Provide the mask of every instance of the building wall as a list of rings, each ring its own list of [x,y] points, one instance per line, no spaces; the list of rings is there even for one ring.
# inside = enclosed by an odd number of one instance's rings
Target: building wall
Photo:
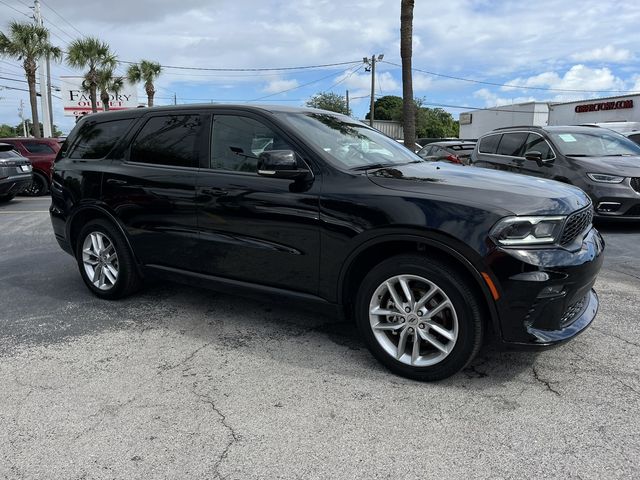
[[[625,96],[578,101],[574,102],[550,105],[549,121],[549,125],[576,125],[588,123],[621,122],[636,122],[640,121],[640,95],[630,95]],[[629,100],[632,104],[633,108],[615,108],[629,105]],[[581,111],[588,109],[592,111]],[[587,108],[593,105],[593,108]]]
[[[471,114],[471,124],[460,124],[460,138],[471,139],[477,139],[482,135],[497,128],[521,125],[528,125],[543,126],[547,125],[549,107],[547,103],[537,102],[531,102],[522,104],[510,105],[482,110],[477,110],[465,113]]]

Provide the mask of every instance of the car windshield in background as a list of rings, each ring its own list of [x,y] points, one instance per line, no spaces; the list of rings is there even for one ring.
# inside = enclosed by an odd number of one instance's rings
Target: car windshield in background
[[[584,156],[588,157],[611,156],[640,156],[640,146],[629,140],[625,137],[616,133],[607,133],[600,131],[595,131],[591,132],[551,132],[549,133],[555,144],[564,156]]]
[[[285,121],[311,143],[325,151],[339,166],[351,169],[363,169],[397,165],[415,162],[422,162],[422,159],[399,143],[368,127],[347,117],[340,117],[336,115],[317,113],[291,114],[280,114]]]

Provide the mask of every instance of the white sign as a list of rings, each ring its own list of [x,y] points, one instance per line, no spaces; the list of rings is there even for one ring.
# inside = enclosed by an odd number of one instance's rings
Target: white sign
[[[60,77],[61,81],[61,90],[63,102],[64,116],[78,116],[84,113],[91,113],[91,102],[89,94],[82,87],[83,77]],[[124,110],[138,107],[137,89],[136,85],[132,85],[125,81],[123,87],[117,92],[109,92],[110,96],[109,110]],[[104,110],[100,97],[100,93],[98,90],[97,95],[97,106],[99,112]]]

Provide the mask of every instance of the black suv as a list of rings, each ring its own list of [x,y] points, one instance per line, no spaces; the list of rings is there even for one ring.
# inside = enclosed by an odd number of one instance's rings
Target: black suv
[[[82,277],[89,289],[100,298],[113,299],[135,292],[144,276],[152,274],[197,285],[276,298],[296,299],[355,317],[365,342],[375,357],[398,374],[424,380],[443,379],[464,367],[478,351],[485,333],[511,344],[547,346],[568,340],[588,327],[596,315],[599,300],[592,289],[602,262],[603,240],[591,224],[592,206],[588,196],[575,187],[505,173],[427,162],[392,139],[347,116],[319,110],[273,107],[208,105],[143,109],[92,115],[79,120],[55,161],[50,212],[55,236],[62,248],[75,257]]]
[[[550,126],[546,127],[512,127],[498,129],[481,137],[471,157],[472,164],[479,167],[491,168],[555,180],[578,186],[591,197],[598,217],[615,219],[640,220],[640,145],[611,130],[594,126]]]

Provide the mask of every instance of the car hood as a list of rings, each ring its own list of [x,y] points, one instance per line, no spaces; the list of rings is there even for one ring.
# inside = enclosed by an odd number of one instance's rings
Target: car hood
[[[604,173],[628,177],[640,177],[640,156],[605,156],[603,157],[571,157],[574,161],[578,161],[583,165],[589,169],[589,173]]]
[[[443,162],[424,162],[376,169],[367,171],[367,175],[372,182],[384,188],[453,199],[458,203],[479,207],[484,206],[502,210],[505,214],[530,215],[568,214],[588,205],[590,201],[587,195],[581,190],[573,186],[550,180],[480,168],[455,165]]]

